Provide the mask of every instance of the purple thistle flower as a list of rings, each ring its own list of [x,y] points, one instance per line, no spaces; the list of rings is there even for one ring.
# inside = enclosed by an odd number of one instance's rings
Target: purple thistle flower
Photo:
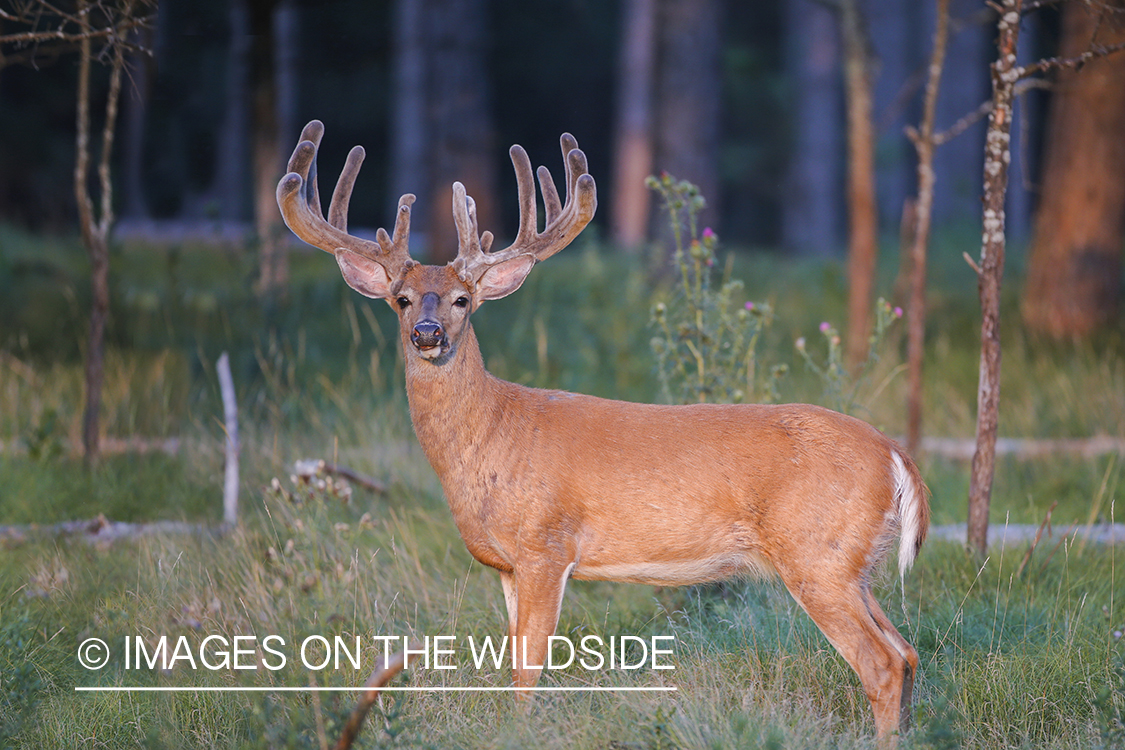
[[[830,323],[826,321],[822,321],[819,327],[820,333],[827,334],[831,328]]]

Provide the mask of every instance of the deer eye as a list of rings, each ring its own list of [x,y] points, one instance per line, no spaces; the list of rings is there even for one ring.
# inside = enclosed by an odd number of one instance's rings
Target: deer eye
[[[396,303],[400,309],[404,310],[410,306],[411,302],[407,297],[403,296],[396,297]]]
[[[467,307],[469,303],[469,299],[465,296],[461,296],[454,301],[454,306],[461,308]]]

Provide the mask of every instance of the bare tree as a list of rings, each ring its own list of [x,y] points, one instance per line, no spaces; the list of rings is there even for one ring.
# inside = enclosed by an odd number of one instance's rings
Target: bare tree
[[[949,17],[949,0],[937,0],[937,22],[932,52],[928,68],[920,129],[908,128],[908,135],[915,147],[918,158],[917,174],[918,190],[914,208],[914,223],[911,231],[909,297],[907,316],[907,362],[908,368],[907,425],[907,450],[916,455],[920,443],[922,408],[922,370],[924,347],[926,268],[933,205],[935,176],[933,163],[936,145],[935,128],[936,108],[948,39]]]
[[[1028,65],[1017,65],[1017,49],[1023,6],[1022,0],[1002,0],[999,5],[997,42],[999,54],[992,66],[993,90],[985,148],[983,227],[980,263],[967,258],[977,272],[982,316],[976,447],[972,462],[968,503],[968,545],[981,556],[986,552],[990,501],[995,469],[995,455],[999,406],[1001,350],[1000,339],[1000,292],[1005,257],[1005,207],[1014,98],[1021,80],[1049,71],[1076,68],[1094,59],[1125,49],[1125,42],[1105,46],[1092,44],[1079,55],[1042,60]],[[1042,7],[1040,2],[1032,2],[1030,8]]]
[[[72,6],[38,0],[14,4],[12,11],[0,10],[0,19],[27,27],[26,31],[0,36],[0,67],[15,61],[34,62],[39,55],[77,48],[79,55],[74,186],[82,240],[91,264],[91,307],[84,373],[86,399],[82,432],[85,463],[90,466],[100,458],[100,415],[104,374],[105,331],[109,313],[109,237],[113,222],[113,186],[110,168],[126,54],[138,49],[130,42],[132,31],[152,26],[156,0],[79,0]],[[97,171],[98,197],[97,206],[90,186],[92,70],[95,62],[106,63],[110,69]],[[9,46],[14,52],[3,52]]]

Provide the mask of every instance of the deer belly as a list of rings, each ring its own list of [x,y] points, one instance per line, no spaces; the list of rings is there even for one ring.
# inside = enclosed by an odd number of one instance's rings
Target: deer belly
[[[643,555],[622,555],[616,559],[600,557],[594,560],[580,560],[573,573],[573,577],[582,580],[600,580],[670,586],[694,584],[722,580],[737,576],[763,576],[773,573],[773,566],[765,557],[753,551],[742,550],[693,555],[671,555],[663,557],[650,553]]]

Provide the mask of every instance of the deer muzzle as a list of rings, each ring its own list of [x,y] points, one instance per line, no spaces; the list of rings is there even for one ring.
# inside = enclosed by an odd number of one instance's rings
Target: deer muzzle
[[[434,320],[422,320],[415,324],[411,333],[411,342],[422,357],[429,359],[437,358],[448,351],[449,343],[442,326]]]

